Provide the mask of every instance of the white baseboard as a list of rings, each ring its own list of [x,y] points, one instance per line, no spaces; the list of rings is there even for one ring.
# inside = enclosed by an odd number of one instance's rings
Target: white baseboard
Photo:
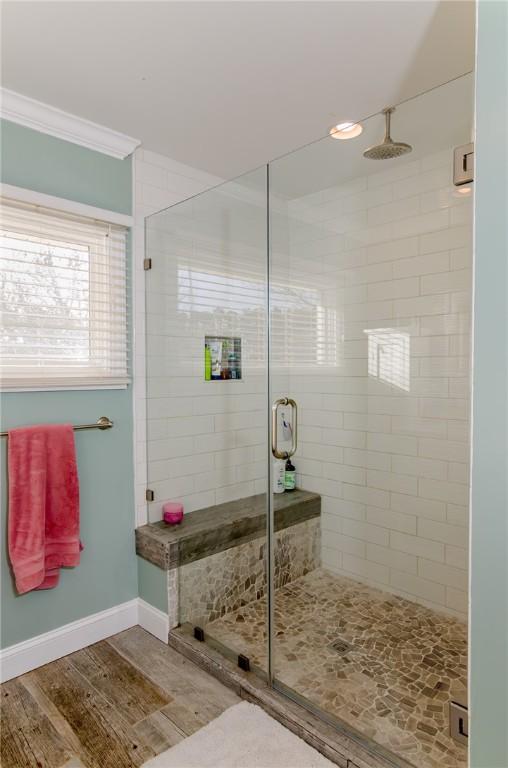
[[[51,631],[18,643],[0,651],[0,682],[3,682],[97,642],[137,624],[140,611],[138,598],[129,601],[68,624]],[[153,612],[162,613],[145,603]],[[147,626],[146,629],[159,637],[159,635]],[[143,614],[149,614],[144,608]],[[167,633],[163,642],[167,642]]]
[[[169,623],[169,616],[165,613],[138,597],[138,622],[141,627],[156,637],[164,643],[168,643]]]

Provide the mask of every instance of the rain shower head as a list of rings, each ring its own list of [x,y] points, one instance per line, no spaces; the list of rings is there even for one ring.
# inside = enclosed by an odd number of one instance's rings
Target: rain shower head
[[[379,160],[393,159],[408,153],[412,151],[412,146],[403,142],[394,142],[390,135],[390,125],[391,115],[395,110],[394,106],[382,110],[385,117],[386,123],[385,136],[383,142],[377,145],[371,147],[364,151],[363,156],[368,159]]]

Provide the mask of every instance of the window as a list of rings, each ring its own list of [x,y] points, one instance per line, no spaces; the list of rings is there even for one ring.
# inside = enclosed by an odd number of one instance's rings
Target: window
[[[2,197],[0,224],[0,369],[2,389],[122,386],[128,382],[126,274],[126,227],[78,216]]]

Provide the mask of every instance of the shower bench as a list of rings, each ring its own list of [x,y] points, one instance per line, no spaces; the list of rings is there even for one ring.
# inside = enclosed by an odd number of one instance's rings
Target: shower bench
[[[198,510],[186,514],[180,526],[168,526],[162,521],[136,528],[136,554],[167,572],[169,628],[187,622],[203,625],[266,595],[266,540],[267,518],[265,493]],[[299,489],[274,496],[274,531],[275,588],[280,587],[318,567],[320,563],[320,531],[321,497],[317,494]]]

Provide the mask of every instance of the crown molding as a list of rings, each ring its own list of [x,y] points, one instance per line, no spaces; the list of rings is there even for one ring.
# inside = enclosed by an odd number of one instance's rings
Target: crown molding
[[[141,142],[138,140],[108,128],[5,88],[0,88],[0,114],[2,118],[52,136],[111,156],[118,159],[123,159],[132,153]]]

